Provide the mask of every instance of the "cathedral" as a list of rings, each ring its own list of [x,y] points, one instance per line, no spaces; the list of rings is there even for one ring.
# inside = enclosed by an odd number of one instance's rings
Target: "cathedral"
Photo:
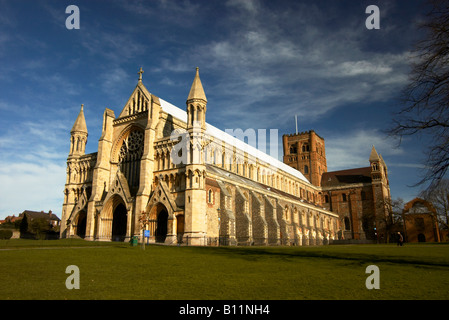
[[[143,83],[141,68],[137,85],[117,117],[112,109],[106,108],[103,115],[102,133],[98,143],[98,152],[85,154],[88,132],[82,106],[70,133],[70,149],[67,161],[67,173],[61,223],[61,238],[79,237],[87,240],[110,241],[128,241],[135,237],[149,242],[175,245],[322,245],[341,238],[364,239],[375,218],[364,224],[367,214],[353,209],[363,204],[363,193],[352,191],[372,188],[364,195],[370,199],[371,211],[375,216],[375,196],[385,192],[384,164],[382,158],[371,159],[369,181],[353,181],[348,185],[334,184],[333,180],[340,181],[341,174],[327,172],[324,145],[324,140],[312,132],[307,133],[307,145],[299,141],[300,135],[284,136],[284,163],[206,122],[207,99],[197,68],[184,108],[179,108],[149,92]],[[345,191],[347,204],[343,206],[338,199]]]

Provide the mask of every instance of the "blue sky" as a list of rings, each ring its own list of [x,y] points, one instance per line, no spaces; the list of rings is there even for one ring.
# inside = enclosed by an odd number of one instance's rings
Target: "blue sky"
[[[103,111],[107,107],[119,114],[137,83],[139,67],[144,68],[143,81],[150,92],[183,109],[197,66],[208,99],[207,122],[221,129],[279,129],[279,142],[283,134],[295,132],[295,113],[299,120],[299,131],[314,130],[325,139],[329,171],[367,166],[372,144],[382,156],[388,165],[392,197],[410,201],[421,189],[407,187],[420,180],[425,156],[425,138],[406,138],[398,149],[396,141],[386,138],[383,132],[391,123],[392,114],[400,108],[398,99],[401,88],[406,84],[413,45],[423,34],[416,26],[427,10],[424,1],[369,1],[347,0],[317,1],[200,0],[106,1],[50,1],[0,0],[0,218],[27,210],[51,210],[60,217],[71,128],[83,103],[89,135],[86,153],[95,152],[100,138]],[[380,30],[368,30],[365,26],[366,6],[376,4],[380,10]],[[68,30],[65,25],[67,5],[78,5],[80,12],[80,30]]]

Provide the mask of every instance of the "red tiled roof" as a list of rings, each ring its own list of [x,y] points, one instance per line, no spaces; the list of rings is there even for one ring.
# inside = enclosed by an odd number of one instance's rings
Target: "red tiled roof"
[[[60,221],[60,220],[55,214],[51,213],[51,217],[49,212],[41,212],[26,210],[22,213],[22,217],[25,214],[34,219],[38,218],[44,218],[44,219]]]

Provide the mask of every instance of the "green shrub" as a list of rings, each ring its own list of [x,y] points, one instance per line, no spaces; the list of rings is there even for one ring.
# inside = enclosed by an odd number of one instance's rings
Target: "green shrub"
[[[8,240],[12,237],[13,233],[11,230],[0,230],[0,239],[4,240]]]

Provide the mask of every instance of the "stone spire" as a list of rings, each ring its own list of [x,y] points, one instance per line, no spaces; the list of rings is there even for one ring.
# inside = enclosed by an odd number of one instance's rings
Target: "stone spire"
[[[83,105],[82,103],[80,111],[76,120],[72,128],[71,133],[76,132],[88,133],[85,119],[83,109]]]
[[[373,145],[369,160],[371,162],[381,161],[380,160],[379,156],[378,154],[374,146],[375,145]]]
[[[188,117],[187,126],[187,130],[192,130],[195,128],[202,130],[206,130],[206,120],[207,100],[199,75],[199,69],[197,66],[195,76],[186,102],[187,106],[187,113]]]
[[[187,99],[187,102],[195,100],[204,100],[204,102],[208,102],[199,76],[199,69],[197,66],[196,70],[196,74],[190,90],[190,92]]]
[[[79,156],[85,154],[85,149],[87,141],[88,133],[85,119],[83,109],[83,103],[81,109],[71,131],[71,144],[69,156]]]

